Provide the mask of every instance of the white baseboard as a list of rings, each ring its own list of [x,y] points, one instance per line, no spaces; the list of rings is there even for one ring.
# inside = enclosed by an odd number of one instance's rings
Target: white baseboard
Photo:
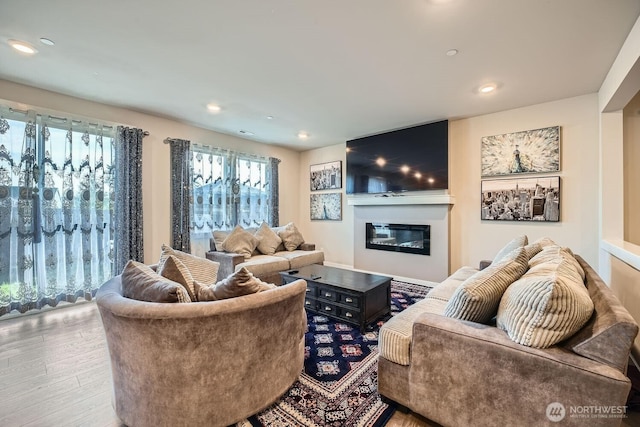
[[[371,274],[390,276],[390,275],[383,272],[378,272],[370,271],[359,269],[354,268],[352,265],[348,265],[337,263],[325,261],[324,265],[332,267],[339,268],[361,272]],[[437,282],[428,281],[420,279],[412,278],[401,276],[392,276],[394,280],[411,283],[418,284],[431,287],[436,286]]]

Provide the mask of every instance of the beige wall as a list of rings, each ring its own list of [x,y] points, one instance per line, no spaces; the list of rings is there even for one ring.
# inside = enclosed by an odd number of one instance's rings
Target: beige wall
[[[298,220],[300,186],[297,180],[300,154],[294,151],[211,131],[170,120],[121,108],[113,107],[72,97],[0,80],[0,98],[14,103],[15,107],[23,109],[33,108],[39,111],[50,110],[70,116],[89,118],[141,128],[151,134],[144,139],[143,150],[143,190],[145,263],[157,263],[162,243],[170,244],[170,209],[169,178],[169,146],[163,143],[164,138],[172,137],[190,140],[198,143],[233,149],[244,152],[280,158],[280,223]]]
[[[477,265],[481,259],[490,259],[513,236],[526,233],[532,240],[546,235],[563,245],[569,246],[597,268],[598,226],[598,102],[596,94],[592,94],[503,112],[450,122],[450,191],[456,201],[452,209],[450,253],[452,271],[463,265]],[[480,137],[555,125],[562,126],[561,149],[561,223],[543,223],[489,222],[480,220]],[[309,186],[302,186],[300,219],[306,235],[326,250],[326,261],[353,266],[353,207],[347,205],[343,194],[343,222],[308,221]],[[345,160],[345,143],[340,143],[333,146],[301,153],[300,181],[307,182],[309,165],[334,160]],[[382,265],[378,271],[384,272]]]
[[[298,182],[300,183],[300,200],[298,216],[301,231],[308,242],[312,242],[325,251],[325,258],[328,263],[350,266],[354,266],[353,235],[353,206],[347,206],[345,191],[346,158],[345,141],[334,145],[301,153]],[[343,174],[342,183],[343,187],[340,191],[342,195],[342,221],[310,221],[310,188],[309,169],[310,165],[328,162],[342,160]],[[322,192],[335,192],[335,190]]]
[[[457,199],[452,211],[451,240],[451,258],[452,270],[464,265],[476,266],[481,259],[490,259],[509,240],[516,235],[526,234],[531,241],[546,235],[561,245],[568,246],[581,255],[596,269],[598,260],[598,153],[598,114],[596,94],[592,94],[452,122],[450,129],[450,147],[452,162],[450,191]],[[557,125],[561,126],[561,170],[557,175],[561,175],[560,223],[547,223],[493,222],[480,220],[480,143],[481,137]]]
[[[610,280],[610,286],[623,305],[630,313],[634,319],[638,322],[640,321],[640,304],[637,303],[640,301],[640,271],[639,271],[623,261],[611,255],[608,261],[610,264],[611,275]],[[634,345],[634,356],[638,357],[640,354],[640,336],[637,336]]]
[[[640,18],[634,26],[620,51],[599,91],[601,176],[600,181],[600,264],[599,273],[629,311],[636,321],[640,322],[640,245],[625,240],[625,234],[625,169],[633,168],[637,169],[637,164],[632,166],[625,162],[625,157],[628,153],[628,138],[636,139],[639,134],[634,120],[624,116],[632,112],[634,99],[640,90]],[[633,352],[637,359],[640,355],[640,339],[636,338]]]
[[[640,246],[640,135],[640,91],[629,104],[624,109],[623,117],[624,129],[623,143],[624,181],[624,240]]]

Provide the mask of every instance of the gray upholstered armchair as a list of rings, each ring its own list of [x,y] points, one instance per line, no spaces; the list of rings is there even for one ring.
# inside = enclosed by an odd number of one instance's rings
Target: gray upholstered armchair
[[[226,300],[191,303],[148,303],[123,297],[120,275],[103,284],[98,292],[97,300],[109,348],[114,389],[114,408],[121,421],[130,426],[224,426],[232,424],[262,410],[278,399],[297,379],[303,367],[306,320],[304,304],[307,283],[301,280],[267,291]]]

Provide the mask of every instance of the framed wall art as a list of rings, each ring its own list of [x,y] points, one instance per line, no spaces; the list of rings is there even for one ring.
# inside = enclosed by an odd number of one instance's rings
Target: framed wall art
[[[342,161],[336,161],[319,164],[310,165],[310,187],[311,191],[335,189],[339,189],[342,188]]]
[[[329,220],[342,221],[342,193],[319,193],[319,194],[310,194],[310,216],[311,220]]]
[[[544,177],[536,177],[482,180],[481,185],[481,220],[531,221],[554,222],[560,222],[560,176],[546,176]]]
[[[481,175],[484,177],[517,174],[550,173],[560,171],[560,126],[483,137],[481,141]]]

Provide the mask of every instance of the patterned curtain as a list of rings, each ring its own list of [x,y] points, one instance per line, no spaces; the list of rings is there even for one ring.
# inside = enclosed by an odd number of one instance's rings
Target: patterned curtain
[[[279,176],[278,167],[281,159],[273,158],[269,158],[269,166],[267,170],[267,181],[269,184],[267,188],[268,192],[267,202],[269,219],[268,224],[273,227],[279,226]]]
[[[170,144],[171,166],[171,204],[172,248],[189,253],[191,248],[190,235],[191,223],[193,220],[191,205],[192,189],[192,161],[191,144],[189,140],[173,139],[164,140]]]
[[[128,260],[144,262],[142,200],[142,142],[144,135],[144,130],[119,126],[117,130],[115,146],[115,161],[117,165],[115,181],[115,201],[116,205],[115,216],[115,254],[113,274],[119,274]]]
[[[209,250],[209,239],[214,229],[230,229],[239,224],[245,228],[258,227],[264,221],[273,226],[278,225],[278,165],[281,160],[250,155],[213,147],[194,144],[192,148],[192,210],[191,253],[202,256]]]
[[[3,111],[6,117],[0,119],[0,315],[16,310],[22,312],[48,305],[55,306],[61,301],[74,302],[80,297],[90,300],[99,286],[111,276],[112,265],[113,167],[113,131],[111,127],[51,117],[39,116],[32,112],[25,114]]]

